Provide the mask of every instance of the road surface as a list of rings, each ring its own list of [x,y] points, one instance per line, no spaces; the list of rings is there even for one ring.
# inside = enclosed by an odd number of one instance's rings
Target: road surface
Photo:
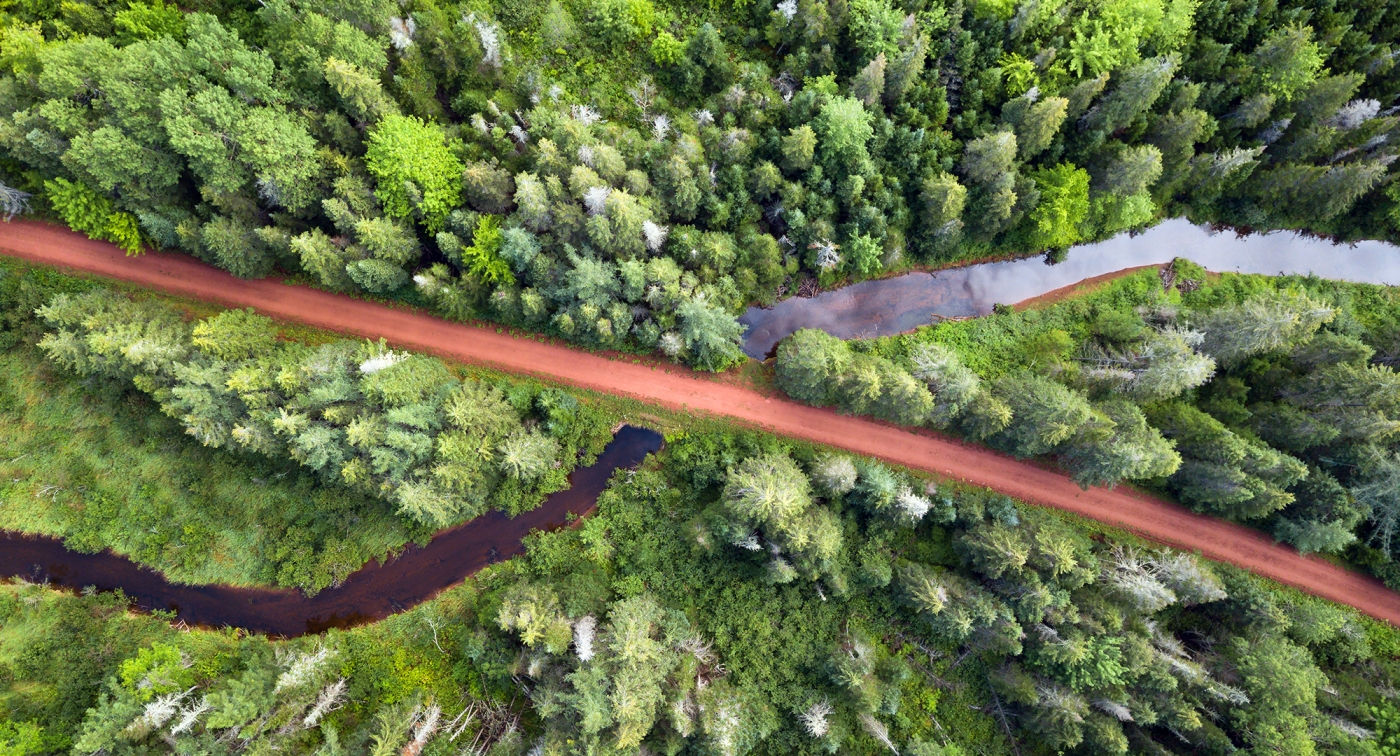
[[[181,296],[252,308],[268,316],[365,338],[384,338],[393,345],[612,394],[623,395],[685,411],[729,417],[782,435],[800,438],[996,490],[1014,498],[1068,511],[1227,563],[1400,625],[1400,596],[1373,579],[1312,556],[1304,556],[1249,528],[1193,513],[1177,505],[1126,488],[1081,490],[1063,473],[958,441],[764,396],[747,388],[696,376],[682,369],[670,370],[607,357],[481,327],[449,322],[429,315],[272,280],[241,280],[188,256],[153,252],[129,259],[116,246],[87,239],[64,228],[38,222],[17,220],[0,226],[0,254],[120,280]]]

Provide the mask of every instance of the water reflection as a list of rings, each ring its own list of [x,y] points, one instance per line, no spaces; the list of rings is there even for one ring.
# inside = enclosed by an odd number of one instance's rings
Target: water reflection
[[[749,356],[763,360],[782,338],[801,328],[819,328],[840,338],[862,338],[898,334],[941,318],[988,315],[995,303],[1018,303],[1087,279],[1129,268],[1166,263],[1179,256],[1214,271],[1275,275],[1315,273],[1326,278],[1389,285],[1400,285],[1400,255],[1395,245],[1371,240],[1348,246],[1286,232],[1240,236],[1232,232],[1217,233],[1183,219],[1173,219],[1135,236],[1123,234],[1103,242],[1073,248],[1064,262],[1050,267],[1039,257],[949,269],[932,274],[920,272],[877,281],[867,281],[809,298],[790,298],[770,309],[750,308],[739,321],[748,326],[744,350]]]

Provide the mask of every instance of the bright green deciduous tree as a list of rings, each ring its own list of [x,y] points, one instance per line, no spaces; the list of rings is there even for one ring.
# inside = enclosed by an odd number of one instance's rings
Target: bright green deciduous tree
[[[87,235],[91,238],[113,242],[131,255],[139,254],[142,246],[142,240],[137,219],[134,215],[116,210],[111,201],[95,190],[82,184],[59,178],[45,182],[49,202],[70,227]]]
[[[1287,99],[1295,92],[1307,86],[1313,82],[1324,61],[1320,46],[1312,40],[1313,30],[1307,26],[1290,25],[1272,32],[1250,55],[1249,60],[1254,70],[1253,86],[1259,90],[1270,93],[1281,99]]]
[[[817,150],[825,167],[836,175],[863,174],[871,170],[867,144],[874,135],[870,114],[856,98],[834,97],[824,105],[813,122],[817,138]]]
[[[1088,193],[1089,179],[1087,172],[1069,163],[1062,163],[1051,168],[1043,168],[1032,174],[1041,197],[1039,202],[1028,218],[1032,247],[1040,249],[1061,249],[1069,247],[1080,239],[1080,226],[1088,215],[1089,209]]]
[[[502,243],[502,232],[499,226],[499,216],[491,215],[483,215],[478,221],[473,237],[473,244],[460,250],[464,274],[482,282],[499,285],[514,285],[515,279],[508,263],[500,254]]]
[[[441,128],[413,116],[391,115],[384,117],[369,137],[369,145],[365,156],[366,166],[377,181],[376,193],[387,215],[396,218],[408,218],[418,214],[426,227],[433,232],[440,230],[451,210],[459,205],[464,167],[448,148]]]

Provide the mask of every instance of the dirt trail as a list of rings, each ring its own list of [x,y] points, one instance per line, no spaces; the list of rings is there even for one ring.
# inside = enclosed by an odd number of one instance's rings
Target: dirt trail
[[[186,256],[150,253],[129,259],[113,245],[92,241],[61,228],[31,221],[17,221],[0,226],[0,254],[118,279],[178,295],[252,308],[269,316],[367,338],[384,338],[396,346],[437,354],[448,359],[494,366],[511,372],[526,373],[601,392],[626,395],[678,409],[735,418],[782,435],[798,437],[998,490],[1012,497],[1069,511],[1237,566],[1326,599],[1350,605],[1372,616],[1400,625],[1400,596],[1375,580],[1311,556],[1303,556],[1248,528],[1192,513],[1178,506],[1125,488],[1081,490],[1062,473],[975,446],[760,395],[748,389],[671,370],[617,360],[478,327],[452,323],[424,314],[270,280],[245,281]]]

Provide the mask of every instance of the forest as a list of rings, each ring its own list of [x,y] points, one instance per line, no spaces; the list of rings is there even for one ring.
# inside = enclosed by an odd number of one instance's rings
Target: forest
[[[172,625],[163,615],[130,612],[121,593],[66,593],[20,580],[0,587],[0,741],[9,753],[233,753],[630,754],[901,753],[936,756],[982,753],[1389,753],[1400,740],[1400,711],[1387,695],[1400,679],[1400,635],[1391,626],[1220,565],[989,492],[715,422],[653,417],[667,429],[667,446],[637,472],[618,472],[592,515],[577,527],[530,537],[526,555],[494,566],[426,604],[365,627],[290,640]],[[276,328],[248,310],[210,311],[5,262],[0,304],[8,365],[0,386],[0,423],[18,429],[62,429],[86,416],[118,418],[105,443],[131,442],[137,497],[102,476],[85,427],[72,447],[41,461],[7,458],[0,520],[53,523],[74,549],[115,547],[180,579],[203,582],[233,573],[316,592],[363,562],[470,512],[422,509],[413,502],[446,498],[474,507],[529,508],[550,482],[521,475],[508,450],[527,437],[565,461],[588,458],[619,410],[555,389],[461,373],[433,359]],[[461,436],[497,447],[498,471],[477,470],[478,498],[450,486]],[[256,550],[217,549],[235,567],[201,565],[199,554],[227,538],[255,540]],[[239,492],[267,486],[276,477],[241,523],[223,520]],[[405,455],[414,433],[432,438],[427,456]],[[205,475],[218,464],[219,488],[180,485]],[[548,408],[571,401],[573,425],[558,423]],[[6,456],[31,442],[6,436]],[[409,411],[438,419],[414,425],[403,420]]]
[[[935,427],[1023,457],[1052,456],[1083,486],[1134,482],[1170,495],[1200,512],[1258,526],[1304,552],[1336,553],[1400,587],[1400,565],[1395,561],[1400,523],[1400,474],[1395,435],[1400,416],[1400,377],[1394,372],[1400,340],[1400,301],[1385,287],[1298,278],[1207,274],[1194,264],[1178,259],[1171,267],[1138,273],[1091,294],[1023,313],[1005,309],[987,318],[938,324],[905,336],[847,343],[816,330],[799,331],[780,345],[775,363],[776,384],[795,399],[907,425]]]
[[[692,6],[645,0],[527,0],[512,3],[363,0],[201,0],[190,8],[146,2],[12,0],[0,8],[0,180],[9,213],[31,207],[136,254],[146,248],[181,249],[246,278],[282,272],[320,287],[430,306],[453,319],[483,318],[553,334],[593,348],[656,351],[708,371],[742,362],[736,316],[746,306],[917,265],[1051,251],[1176,216],[1252,229],[1291,228],[1343,238],[1394,238],[1400,205],[1389,176],[1397,83],[1392,48],[1400,23],[1395,4],[1238,0],[958,0],[789,0]]]
[[[216,309],[3,261],[0,275],[0,527],[57,535],[78,552],[110,548],[177,581],[332,590],[351,572],[489,510],[529,511],[599,453],[618,422],[643,422],[666,433],[666,447],[637,470],[617,472],[594,513],[572,527],[529,537],[526,552],[379,623],[292,639],[184,625],[165,612],[135,612],[121,592],[64,591],[18,579],[0,585],[0,754],[369,754],[373,756],[743,754],[1392,754],[1400,751],[1400,635],[1392,626],[1216,563],[994,493],[791,440],[276,323],[253,311]],[[31,212],[137,254],[158,248],[192,255],[245,278],[268,277],[553,335],[592,349],[651,353],[715,373],[741,364],[742,309],[915,267],[1064,250],[1175,216],[1242,229],[1294,229],[1339,239],[1396,239],[1400,194],[1392,182],[1400,3],[1317,0],[713,0],[464,0],[0,0],[0,208],[9,217]],[[1052,459],[1083,485],[1136,484],[1400,583],[1399,407],[1400,307],[1390,290],[1311,279],[1214,276],[1181,261],[1051,306],[932,326],[902,337],[846,342],[805,330],[780,345],[773,380],[792,398],[980,441],[1019,457]]]

